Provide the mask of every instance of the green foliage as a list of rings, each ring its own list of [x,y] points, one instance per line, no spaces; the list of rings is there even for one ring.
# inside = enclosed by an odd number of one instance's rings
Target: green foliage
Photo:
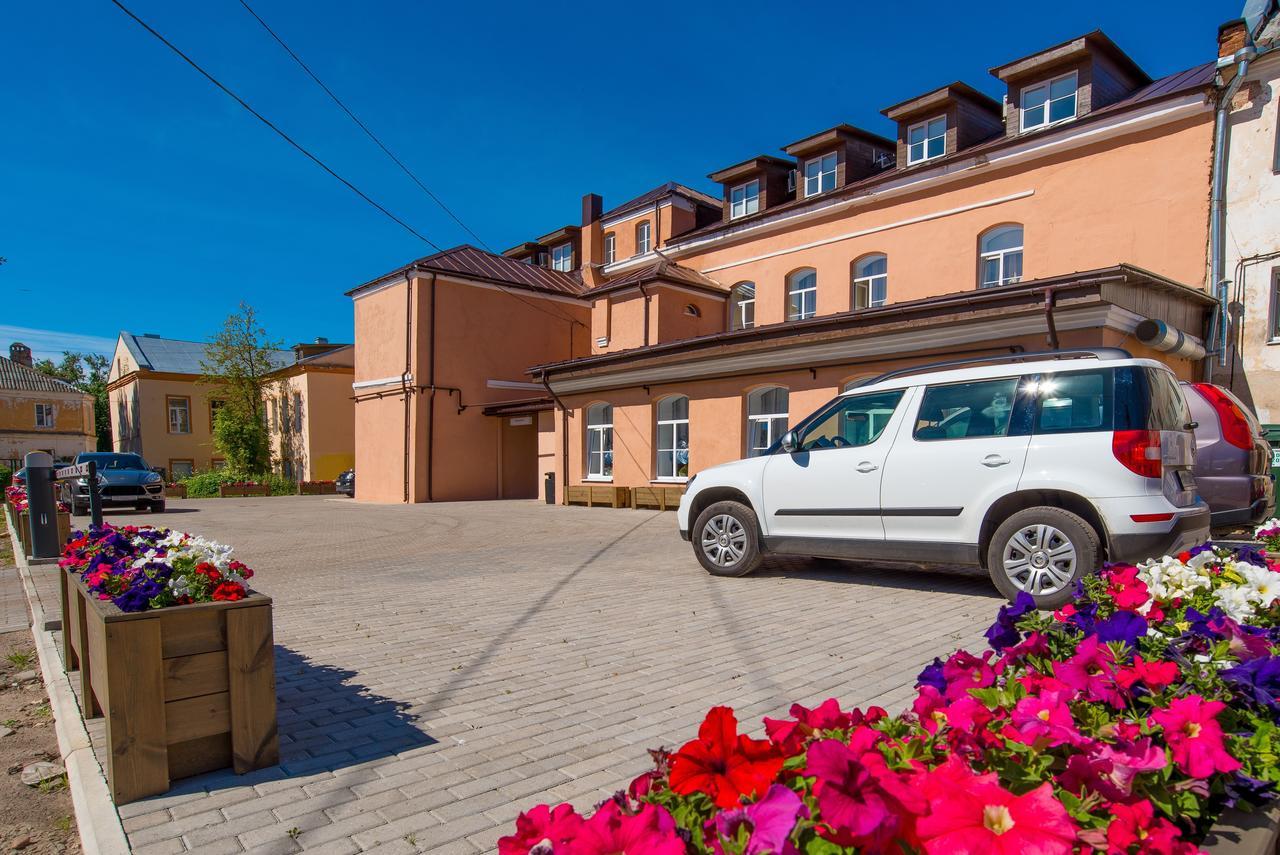
[[[187,498],[204,498],[217,497],[219,485],[249,481],[269,485],[272,495],[291,495],[297,493],[297,486],[294,481],[273,473],[253,475],[235,471],[229,468],[224,468],[205,472],[198,472],[180,481],[187,489]]]
[[[229,468],[237,472],[267,472],[270,468],[270,443],[267,429],[262,420],[240,407],[229,402],[218,409],[213,428],[214,446],[224,455]]]
[[[244,472],[265,473],[271,470],[270,446],[263,411],[264,394],[269,374],[275,369],[274,352],[280,345],[269,340],[252,307],[242,303],[238,311],[227,318],[223,327],[208,344],[205,358],[201,364],[204,375],[202,382],[216,387],[215,395],[224,401],[215,420],[214,443],[231,468]]]
[[[13,470],[5,466],[0,466],[0,488],[11,486],[12,480]]]
[[[107,381],[110,365],[109,357],[99,354],[64,351],[61,359],[57,364],[48,359],[37,360],[32,367],[37,371],[64,381],[93,397],[97,446],[98,451],[110,451],[112,447]]]

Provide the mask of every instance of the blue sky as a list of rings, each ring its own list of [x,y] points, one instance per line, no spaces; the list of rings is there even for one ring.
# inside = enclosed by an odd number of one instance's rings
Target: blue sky
[[[1103,29],[1155,77],[1213,59],[1217,25],[1240,14],[1242,2],[967,4],[962,14],[929,13],[928,7],[893,4],[789,7],[775,3],[525,4],[249,0],[250,4],[490,247],[498,251],[578,219],[581,194],[601,192],[607,208],[671,179],[714,192],[706,173],[844,121],[891,134],[880,108],[959,78],[999,98],[989,67],[1096,28]],[[105,0],[17,4],[5,11],[6,46],[0,52],[0,253],[1,343],[22,336],[42,355],[68,347],[108,350],[118,330],[194,339],[206,338],[242,300],[257,306],[272,336],[288,343],[322,336],[349,341],[353,316],[345,290],[432,251],[295,152]],[[350,123],[235,0],[123,2],[335,169],[443,247],[471,240]],[[825,7],[839,17],[807,21]]]

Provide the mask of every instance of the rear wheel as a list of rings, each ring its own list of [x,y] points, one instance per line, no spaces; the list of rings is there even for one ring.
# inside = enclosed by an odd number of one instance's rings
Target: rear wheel
[[[710,574],[720,576],[742,576],[754,571],[762,559],[759,546],[759,525],[754,511],[746,505],[735,501],[721,501],[708,506],[696,519],[691,538],[697,559]]]
[[[166,508],[166,503],[163,501],[150,504],[149,509],[151,513],[163,513]]]
[[[995,585],[1011,602],[1021,591],[1031,594],[1040,608],[1056,608],[1072,600],[1077,580],[1099,569],[1101,552],[1099,535],[1083,517],[1058,507],[1040,506],[1018,511],[1005,520],[996,530],[987,549],[987,568]]]

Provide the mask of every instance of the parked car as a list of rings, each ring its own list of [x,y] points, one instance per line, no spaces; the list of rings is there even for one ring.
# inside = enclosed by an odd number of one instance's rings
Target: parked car
[[[130,453],[100,452],[85,452],[77,455],[73,462],[77,464],[92,461],[96,463],[102,508],[131,506],[138,510],[149,510],[154,513],[165,511],[164,479],[160,474],[150,468],[141,455]],[[61,482],[62,497],[71,507],[73,515],[83,515],[89,513],[89,490],[87,477]]]
[[[1226,388],[1210,383],[1183,383],[1182,387],[1195,423],[1196,454],[1194,472],[1201,495],[1210,507],[1212,526],[1257,524],[1269,518],[1275,510],[1275,485],[1271,475],[1271,447],[1259,422],[1247,406]]]
[[[350,497],[354,498],[355,486],[355,478],[354,469],[348,469],[340,474],[336,480],[336,492]]]
[[[841,395],[782,435],[763,455],[710,468],[690,478],[678,510],[678,528],[707,572],[736,577],[753,571],[766,553],[986,568],[997,588],[1012,600],[1021,590],[1032,594],[1041,607],[1057,607],[1070,599],[1076,581],[1106,560],[1133,561],[1175,553],[1205,541],[1209,532],[1209,507],[1197,496],[1191,416],[1174,374],[1158,361],[1133,358],[1124,350],[1105,348],[958,361],[889,372]]]
[[[5,486],[21,486],[25,487],[26,481],[27,468],[24,466],[12,473],[11,480],[11,485]],[[52,468],[57,469],[70,465],[70,461],[55,461]]]

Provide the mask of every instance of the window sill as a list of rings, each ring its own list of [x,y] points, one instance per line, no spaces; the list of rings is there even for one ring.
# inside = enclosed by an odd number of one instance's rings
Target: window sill
[[[587,476],[582,480],[586,483],[612,483],[614,479],[612,477],[592,476]]]
[[[688,480],[688,476],[681,476],[679,477],[659,477],[650,481],[651,484],[685,484]]]

